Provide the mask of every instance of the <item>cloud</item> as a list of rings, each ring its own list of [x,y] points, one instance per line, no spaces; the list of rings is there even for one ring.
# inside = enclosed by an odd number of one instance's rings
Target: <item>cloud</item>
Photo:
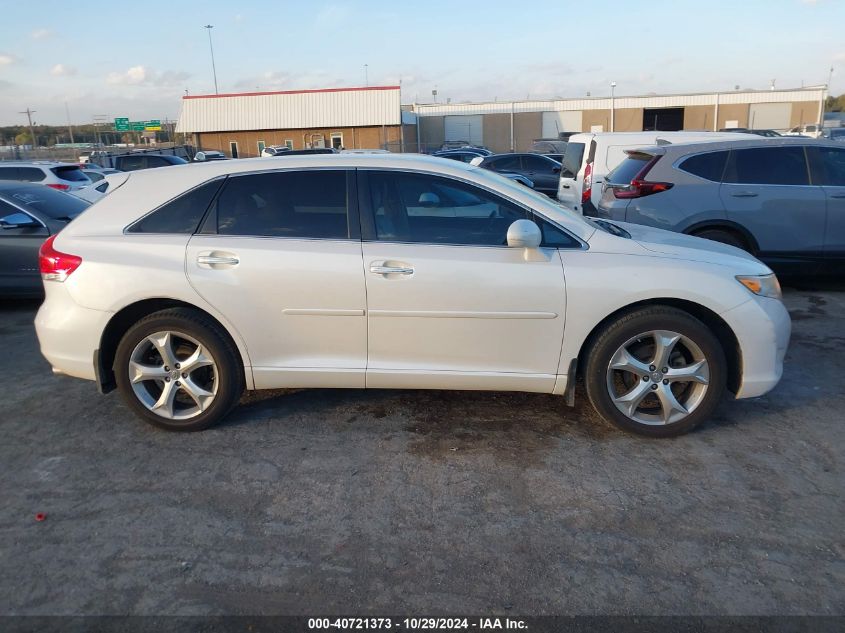
[[[76,68],[71,66],[67,66],[63,64],[57,64],[50,69],[50,74],[54,76],[71,76],[76,74],[77,72]]]
[[[0,53],[0,67],[7,66],[13,64],[16,60],[16,58],[10,54]]]
[[[136,85],[144,82],[147,77],[147,72],[143,65],[139,65],[128,68],[128,70],[122,73],[117,72],[113,72],[108,75],[106,79],[107,83],[114,84]]]
[[[191,73],[180,71],[166,71],[159,73],[153,73],[150,82],[156,85],[165,87],[170,86],[181,85],[192,76]]]
[[[41,29],[37,29],[31,32],[31,38],[36,40],[40,40],[45,39],[49,37],[53,34],[51,30],[42,28]]]

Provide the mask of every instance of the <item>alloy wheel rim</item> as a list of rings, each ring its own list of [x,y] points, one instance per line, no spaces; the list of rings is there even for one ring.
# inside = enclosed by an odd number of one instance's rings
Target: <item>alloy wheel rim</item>
[[[216,362],[208,349],[196,339],[178,331],[164,330],[148,335],[137,344],[131,353],[127,370],[130,383],[136,397],[149,411],[163,418],[177,421],[188,420],[197,416],[209,408],[216,398],[218,387],[218,372]]]
[[[609,362],[606,375],[608,393],[617,409],[634,422],[649,425],[665,425],[680,422],[696,410],[703,400],[709,388],[710,372],[708,361],[699,346],[687,337],[669,330],[653,330],[632,337],[617,349]]]

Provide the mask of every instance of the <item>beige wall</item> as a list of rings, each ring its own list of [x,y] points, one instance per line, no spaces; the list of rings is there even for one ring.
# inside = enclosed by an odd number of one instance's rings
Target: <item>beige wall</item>
[[[705,105],[701,106],[684,106],[684,120],[683,129],[688,130],[701,130],[712,131],[713,127],[715,112],[715,106]]]
[[[606,132],[610,131],[610,109],[605,109],[603,110],[583,110],[582,115],[582,131],[586,132],[590,132],[592,125],[603,125],[605,133]]]
[[[514,148],[516,152],[526,151],[530,148],[534,140],[542,137],[542,112],[533,112],[529,113],[516,113],[514,116]]]
[[[790,121],[790,127],[808,124],[814,124],[818,123],[819,117],[819,101],[804,101],[802,102],[793,102]]]
[[[491,114],[483,115],[483,144],[491,150],[498,153],[510,151],[511,147],[510,132],[511,114]]]
[[[643,108],[626,108],[624,109],[615,109],[614,114],[614,131],[619,132],[642,131],[643,115]],[[609,118],[605,131],[610,131]],[[589,131],[589,128],[586,128],[582,131]]]
[[[370,127],[278,130],[201,133],[196,135],[198,148],[219,150],[230,156],[230,142],[237,142],[239,157],[244,158],[258,156],[258,140],[264,141],[265,146],[283,145],[287,139],[293,140],[293,149],[303,149],[314,135],[322,135],[326,147],[331,146],[331,133],[343,133],[343,147],[347,149],[374,149],[381,148],[385,142],[391,144],[391,149],[398,151],[400,140],[400,126]]]
[[[422,146],[421,151],[439,149],[445,139],[445,117],[441,116],[433,116],[431,117],[421,117],[418,119],[420,131],[420,142]]]
[[[717,125],[717,129],[722,129],[726,127],[726,121],[733,120],[738,121],[738,127],[748,127],[748,120],[749,104],[719,104],[719,120]]]

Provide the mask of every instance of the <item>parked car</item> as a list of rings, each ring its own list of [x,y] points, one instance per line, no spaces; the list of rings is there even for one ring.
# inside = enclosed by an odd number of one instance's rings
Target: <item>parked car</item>
[[[203,162],[215,160],[228,160],[228,158],[223,152],[215,150],[202,150],[197,152],[194,156],[193,161],[198,162]]]
[[[101,180],[87,187],[71,192],[74,195],[90,203],[95,203],[125,182],[130,172],[125,172],[115,171],[114,173],[108,174]]]
[[[528,151],[545,155],[556,154],[562,155],[566,149],[567,141],[556,139],[535,139]]]
[[[9,181],[0,181],[0,296],[40,296],[44,291],[39,273],[38,251],[45,239],[57,233],[88,207],[89,203],[68,194],[37,184]]]
[[[824,132],[825,129],[815,124],[807,124],[794,127],[785,132],[784,136],[802,136],[812,138],[820,138]]]
[[[840,128],[832,128],[827,131],[825,136],[828,140],[840,142],[845,142],[845,126]]]
[[[429,157],[390,154],[295,157],[281,161],[249,160],[212,162],[199,169],[140,171],[42,246],[40,266],[47,296],[35,319],[40,348],[56,372],[95,381],[104,393],[116,387],[132,411],[154,425],[173,430],[200,430],[222,419],[237,403],[243,390],[291,387],[413,388],[528,391],[562,395],[572,404],[576,376],[583,376],[589,399],[603,417],[626,429],[654,437],[686,433],[709,416],[728,388],[740,398],[762,396],[779,381],[791,326],[772,271],[748,254],[725,245],[647,227],[590,221],[491,171]]]
[[[520,174],[531,180],[535,190],[550,196],[554,196],[557,190],[561,164],[541,154],[527,153],[509,153],[507,154],[497,154],[486,157],[474,159],[471,164],[500,173]]]
[[[460,161],[466,163],[470,163],[473,159],[481,157],[489,156],[491,152],[468,148],[467,149],[455,150],[448,150],[436,152],[432,155],[437,157]]]
[[[723,132],[734,132],[750,134],[754,134],[760,136],[772,138],[781,138],[783,135],[776,131],[771,129],[755,129],[741,128],[723,128],[718,131]]]
[[[121,173],[120,170],[109,168],[104,168],[89,164],[87,164],[83,167],[81,167],[82,172],[88,177],[92,184],[103,180],[107,175]],[[89,185],[83,188],[88,188],[92,186]]]
[[[261,153],[261,157],[271,157],[275,156],[280,153],[290,151],[292,149],[284,145],[279,146],[268,146],[263,149]]]
[[[570,136],[564,157],[556,197],[566,207],[579,213],[593,214],[602,194],[602,185],[605,176],[625,158],[625,150],[657,144],[672,143],[715,141],[739,138],[737,133],[697,132],[671,132],[649,131],[643,132],[582,133]]]
[[[309,149],[289,150],[275,154],[276,157],[282,157],[295,156],[308,155],[339,154],[338,150],[331,148],[307,148]]]
[[[91,184],[90,178],[82,172],[78,165],[52,161],[5,161],[0,163],[0,181],[13,181],[37,183],[61,191],[72,191],[80,189]]]
[[[124,172],[142,170],[172,166],[177,165],[183,165],[189,163],[184,158],[173,155],[163,155],[147,153],[129,153],[112,157],[114,168]]]
[[[782,273],[845,272],[845,147],[831,141],[811,141],[785,138],[780,140],[743,141],[651,147],[628,152],[628,157],[608,175],[603,195],[596,213],[597,217],[659,227],[710,239],[746,250]]]

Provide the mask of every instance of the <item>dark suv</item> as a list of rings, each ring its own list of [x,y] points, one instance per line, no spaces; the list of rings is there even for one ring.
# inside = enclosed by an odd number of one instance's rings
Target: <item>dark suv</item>
[[[698,236],[736,246],[752,253],[781,273],[845,272],[845,147],[835,142],[784,138],[667,145],[627,151],[628,156],[607,176],[596,215],[603,218],[653,226]]]
[[[141,153],[117,155],[113,157],[113,167],[122,171],[131,171],[177,165],[187,164],[186,160],[178,156]]]

